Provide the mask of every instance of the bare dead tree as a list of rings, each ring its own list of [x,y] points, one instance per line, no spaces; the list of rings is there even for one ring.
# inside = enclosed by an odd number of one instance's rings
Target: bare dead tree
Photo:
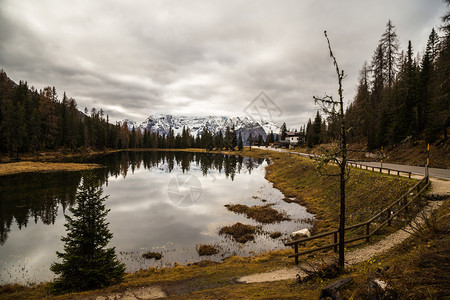
[[[326,95],[323,97],[313,97],[316,104],[319,104],[324,112],[329,115],[333,115],[338,121],[340,125],[340,131],[335,144],[330,149],[326,149],[322,154],[315,159],[319,162],[318,166],[321,170],[326,164],[333,162],[338,165],[340,172],[339,174],[332,174],[340,177],[340,210],[339,233],[339,266],[343,269],[345,261],[344,255],[345,227],[345,190],[346,182],[348,179],[348,173],[346,172],[347,164],[347,160],[346,129],[344,117],[343,90],[342,85],[342,81],[344,78],[344,71],[340,69],[336,59],[332,51],[331,44],[326,31],[323,31],[328,43],[329,54],[333,61],[336,71],[338,82],[338,90],[339,100],[334,100],[332,96]]]

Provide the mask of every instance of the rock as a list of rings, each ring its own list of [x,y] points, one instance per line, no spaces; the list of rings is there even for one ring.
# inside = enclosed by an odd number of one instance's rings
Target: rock
[[[299,230],[291,233],[291,237],[293,238],[306,237],[311,237],[311,233],[310,233],[309,229],[305,228],[300,230]]]
[[[379,279],[374,279],[369,282],[367,286],[367,290],[366,299],[371,300],[385,299],[386,300],[393,300],[398,299],[398,295],[397,294],[386,282]]]

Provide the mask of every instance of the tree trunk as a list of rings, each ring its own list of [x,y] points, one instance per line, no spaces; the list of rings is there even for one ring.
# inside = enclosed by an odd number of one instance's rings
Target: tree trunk
[[[342,89],[342,85],[341,83],[342,77],[339,77],[339,83],[340,105],[341,129],[341,143],[342,159],[340,167],[340,209],[339,246],[339,266],[344,269],[345,260],[344,256],[345,242],[345,196],[346,176],[345,172],[347,162],[346,137],[346,132],[344,120],[343,102]]]

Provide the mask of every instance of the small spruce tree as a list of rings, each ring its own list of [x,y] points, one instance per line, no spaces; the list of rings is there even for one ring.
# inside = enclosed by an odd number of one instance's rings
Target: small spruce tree
[[[107,196],[102,197],[103,189],[95,183],[95,176],[86,173],[76,195],[77,205],[69,210],[74,216],[65,215],[67,236],[60,238],[64,243],[64,252],[57,252],[58,258],[62,259],[62,263],[53,263],[49,269],[59,276],[51,285],[52,291],[56,294],[66,292],[88,290],[108,286],[122,281],[125,271],[125,265],[117,260],[115,248],[105,248],[112,237],[112,233],[108,229],[108,222],[105,220],[109,210],[105,208],[104,202]]]
[[[238,150],[241,151],[243,150],[243,142],[241,132],[239,132],[238,145]]]

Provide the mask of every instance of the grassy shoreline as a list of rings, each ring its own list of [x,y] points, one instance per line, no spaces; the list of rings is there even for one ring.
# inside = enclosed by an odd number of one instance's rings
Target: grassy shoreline
[[[55,297],[55,299],[89,298],[124,291],[142,286],[157,285],[163,288],[172,298],[195,298],[220,297],[233,298],[241,295],[249,298],[268,297],[299,297],[300,293],[305,299],[318,298],[318,289],[325,282],[315,282],[305,285],[293,287],[293,281],[272,282],[253,284],[235,284],[236,278],[247,275],[281,268],[292,267],[294,261],[286,256],[292,252],[292,248],[264,253],[250,257],[229,257],[219,264],[207,261],[187,265],[161,269],[151,268],[127,275],[124,282],[106,289]],[[316,171],[314,162],[309,159],[284,153],[255,149],[250,150],[247,148],[242,151],[210,151],[210,153],[218,153],[270,159],[272,163],[266,168],[266,178],[291,201],[305,206],[309,212],[315,213],[316,218],[313,233],[327,231],[337,226],[338,194],[337,178],[320,176]],[[356,169],[352,169],[352,176],[349,182],[347,206],[348,224],[354,224],[366,219],[375,212],[390,203],[413,184],[413,180]],[[23,298],[27,299],[54,298],[48,294],[45,282],[35,287],[28,287],[17,285],[5,285],[0,287],[0,298],[11,299]],[[159,149],[166,151],[207,152],[202,149]],[[328,241],[317,240],[304,246],[308,248],[318,246]],[[395,229],[391,228],[383,231],[384,235]],[[370,204],[367,200],[367,194],[371,195]],[[333,171],[335,167],[330,165],[329,172]],[[159,151],[156,149],[147,149],[143,151]]]
[[[5,176],[23,173],[45,173],[49,172],[72,171],[78,171],[91,170],[96,168],[100,168],[101,166],[97,164],[64,163],[39,162],[23,161],[25,162],[16,162],[12,163],[0,164],[0,176]]]
[[[242,151],[207,151],[203,149],[192,148],[182,149],[148,149],[145,148],[141,149],[131,149],[113,150],[95,151],[72,154],[65,154],[61,152],[54,152],[41,154],[36,160],[36,156],[28,155],[21,157],[19,162],[4,162],[0,163],[0,176],[4,176],[25,173],[40,173],[66,171],[78,171],[89,170],[102,167],[100,164],[75,163],[65,163],[61,162],[62,159],[71,158],[77,158],[90,157],[98,155],[104,155],[122,151],[156,151],[179,152],[211,153],[219,153],[233,155],[251,156],[253,151],[244,150]]]

